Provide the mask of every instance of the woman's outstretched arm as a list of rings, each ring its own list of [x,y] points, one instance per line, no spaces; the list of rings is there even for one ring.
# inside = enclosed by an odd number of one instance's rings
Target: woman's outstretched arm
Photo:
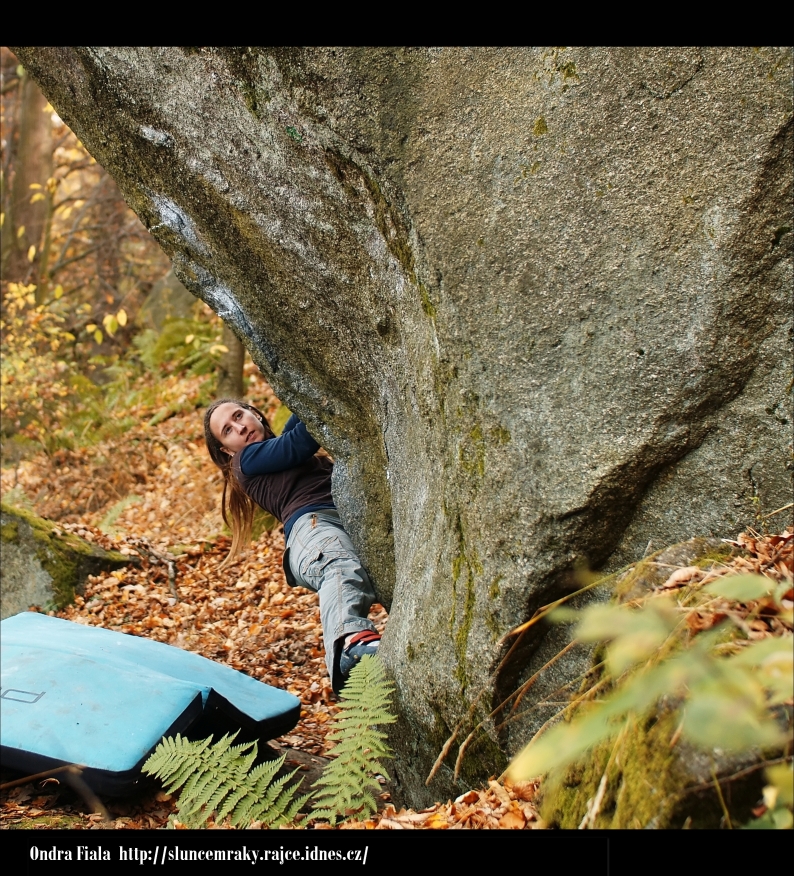
[[[319,450],[320,446],[311,436],[302,422],[293,414],[288,421],[281,435],[277,437],[267,439],[244,448],[240,453],[240,464],[242,472],[247,476],[269,474],[289,469],[304,463]]]

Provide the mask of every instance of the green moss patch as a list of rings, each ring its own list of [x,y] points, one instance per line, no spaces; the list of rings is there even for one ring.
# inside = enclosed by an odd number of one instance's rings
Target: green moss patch
[[[646,829],[715,828],[721,825],[724,813],[715,783],[709,774],[712,766],[709,758],[676,740],[681,715],[667,704],[650,717],[635,722],[615,740],[608,740],[593,749],[587,759],[556,775],[550,775],[544,786],[541,814],[549,824],[565,829],[577,829],[589,812],[594,816],[587,826],[602,829]],[[760,799],[764,783],[763,770],[759,769],[720,783],[720,791],[733,819],[739,824],[749,822],[752,809]],[[742,773],[742,763],[730,763],[723,756],[715,767],[721,777]]]
[[[13,822],[9,823],[7,829],[14,830],[68,829],[73,829],[86,826],[84,818],[80,816],[60,815],[50,815],[44,814],[37,816],[31,816],[23,818],[18,822]]]
[[[107,551],[72,534],[63,532],[52,523],[26,510],[15,507],[3,502],[0,508],[0,532],[4,546],[16,545],[28,554],[30,564],[37,564],[49,576],[53,605],[59,609],[72,602],[76,593],[81,589],[88,575],[95,575],[102,571],[111,571],[138,561],[116,551]],[[9,567],[3,574],[13,575]],[[11,587],[11,581],[6,581],[7,586]]]

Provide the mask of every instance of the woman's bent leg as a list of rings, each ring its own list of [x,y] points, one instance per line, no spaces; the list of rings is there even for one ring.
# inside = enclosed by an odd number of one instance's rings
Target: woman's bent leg
[[[327,666],[334,690],[338,692],[343,681],[338,668],[343,642],[348,635],[367,630],[377,631],[374,625],[367,617],[376,595],[335,509],[304,514],[293,526],[288,543],[290,569],[297,583],[318,592]]]

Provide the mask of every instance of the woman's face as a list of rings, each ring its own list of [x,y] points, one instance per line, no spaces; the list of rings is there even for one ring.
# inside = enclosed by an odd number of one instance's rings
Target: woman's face
[[[232,456],[237,452],[250,444],[264,440],[265,432],[262,422],[253,412],[232,402],[227,402],[217,407],[212,413],[210,419],[210,430],[212,434],[221,444],[224,451]]]

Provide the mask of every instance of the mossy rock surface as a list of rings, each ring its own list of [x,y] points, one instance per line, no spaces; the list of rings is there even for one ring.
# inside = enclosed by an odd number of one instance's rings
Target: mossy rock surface
[[[588,826],[603,829],[642,829],[715,828],[727,826],[726,807],[733,827],[752,821],[752,808],[758,805],[765,782],[763,762],[781,753],[754,751],[734,756],[716,749],[710,753],[698,750],[680,738],[680,702],[664,697],[650,714],[639,716],[624,732],[595,746],[582,761],[550,774],[544,782],[541,815],[551,826],[576,830],[591,810],[596,810]],[[639,599],[664,583],[675,569],[691,565],[706,569],[726,563],[736,551],[732,546],[714,538],[697,538],[666,548],[612,575],[602,583],[612,590],[614,601],[624,603]],[[573,721],[593,704],[584,702],[570,717]],[[602,649],[596,649],[594,661],[603,657]],[[722,801],[715,787],[718,780]],[[787,714],[780,717],[790,724]]]
[[[650,555],[639,562],[617,572],[605,583],[613,587],[615,598],[622,603],[642,597],[657,587],[662,586],[675,569],[693,565],[706,571],[716,565],[727,563],[737,552],[733,546],[719,539],[713,538],[696,537],[684,542],[667,547]]]
[[[543,818],[551,825],[566,829],[578,829],[598,794],[600,785],[605,776],[604,793],[591,827],[599,829],[704,829],[725,827],[724,811],[715,787],[714,774],[720,782],[720,790],[734,827],[752,821],[752,808],[758,805],[765,782],[763,769],[751,769],[763,759],[760,753],[731,757],[721,753],[704,753],[676,739],[681,714],[670,704],[662,704],[656,713],[636,722],[625,734],[596,746],[584,761],[546,780],[541,811]]]
[[[17,822],[11,822],[6,829],[13,830],[29,830],[78,829],[85,824],[84,818],[78,815],[52,815],[45,814],[41,815],[22,818]]]
[[[0,508],[0,536],[2,540],[2,574],[3,582],[0,606],[0,615],[4,618],[36,606],[42,609],[61,608],[73,601],[75,594],[81,591],[88,575],[95,575],[102,571],[111,571],[139,561],[118,552],[105,550],[73,534],[64,532],[52,523],[29,512],[3,502]]]

